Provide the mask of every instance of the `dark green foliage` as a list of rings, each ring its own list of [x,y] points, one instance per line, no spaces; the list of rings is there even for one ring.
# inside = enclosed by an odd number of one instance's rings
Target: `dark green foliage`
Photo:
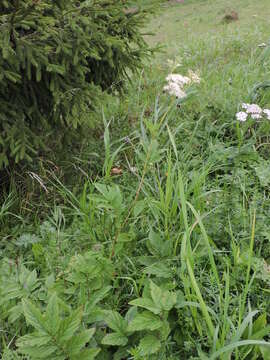
[[[9,164],[11,160],[17,162],[25,159],[30,162],[33,157],[39,154],[41,149],[48,147],[48,139],[52,139],[59,144],[66,133],[83,125],[93,125],[93,110],[97,99],[101,94],[100,89],[107,90],[111,87],[120,87],[125,79],[140,66],[142,59],[149,51],[139,31],[146,15],[142,12],[130,13],[126,12],[126,1],[122,0],[64,1],[30,0],[1,1],[0,10],[0,94],[1,100],[0,123],[0,168]]]

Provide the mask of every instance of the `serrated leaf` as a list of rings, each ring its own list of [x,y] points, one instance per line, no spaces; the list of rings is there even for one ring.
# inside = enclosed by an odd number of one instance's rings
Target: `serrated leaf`
[[[125,347],[119,347],[117,351],[113,354],[113,360],[126,360],[128,358],[129,354],[129,347],[127,346]]]
[[[160,262],[158,263],[156,263],[149,266],[144,269],[144,273],[151,275],[154,275],[160,278],[171,278],[172,274],[170,268],[165,265],[164,263]]]
[[[70,339],[78,329],[81,323],[82,315],[82,310],[80,309],[78,309],[72,313],[69,317],[63,320],[60,326],[59,331],[59,337],[60,335],[62,341],[66,341]]]
[[[132,307],[131,306],[125,315],[125,319],[126,319],[128,323],[132,321],[137,313],[138,312],[137,307],[133,306]]]
[[[161,344],[160,340],[156,337],[152,335],[147,335],[141,340],[139,345],[140,353],[143,356],[150,355],[158,352],[161,347]]]
[[[154,313],[155,314],[160,314],[161,310],[161,308],[156,306],[156,305],[151,299],[147,298],[139,298],[134,300],[133,300],[129,302],[129,304],[135,306],[144,308]]]
[[[55,293],[50,297],[46,311],[46,317],[47,327],[50,328],[50,333],[55,334],[56,334],[58,330],[60,325],[59,312],[59,306],[57,297]]]
[[[59,359],[63,360],[65,359],[65,355],[55,356],[55,353],[58,349],[59,348],[55,345],[50,344],[42,346],[37,347],[37,346],[28,345],[28,343],[22,343],[18,342],[19,350],[20,353],[29,355],[31,359]]]
[[[38,333],[34,334],[36,333],[32,334],[28,334],[18,339],[16,343],[18,347],[40,347],[48,344],[51,340],[50,336],[46,335],[39,335]]]
[[[80,352],[80,354],[71,357],[71,360],[92,360],[97,356],[100,351],[100,349],[98,348],[93,348],[91,349],[86,349]]]
[[[265,162],[260,165],[256,167],[255,166],[255,170],[257,177],[258,177],[261,184],[261,186],[266,187],[270,184],[270,163],[266,162]]]
[[[108,334],[103,338],[101,342],[103,345],[120,346],[125,346],[127,343],[128,342],[128,338],[120,333],[115,332],[115,333]]]
[[[151,294],[153,301],[157,307],[159,307],[164,310],[167,311],[171,310],[176,303],[177,301],[177,297],[175,293],[164,290],[159,287],[153,282],[151,280],[150,284]]]
[[[158,329],[162,327],[163,323],[157,315],[155,315],[149,311],[144,311],[144,312],[140,314],[136,314],[134,318],[131,322],[128,327],[128,331],[132,332],[134,331],[149,330],[153,331]]]
[[[33,305],[30,301],[22,299],[22,303],[24,315],[28,324],[32,325],[34,328],[42,333],[47,333],[46,322],[39,309]]]
[[[13,322],[14,322],[20,318],[23,313],[23,308],[21,302],[17,305],[16,305],[13,307],[8,311],[9,315],[8,317],[8,321],[12,323]]]
[[[168,321],[164,320],[163,319],[163,324],[161,329],[160,330],[160,336],[161,340],[164,340],[165,341],[168,337],[171,331],[170,325]]]
[[[104,320],[110,328],[116,332],[123,334],[125,333],[128,324],[127,322],[118,312],[114,311],[105,311],[104,314],[105,314],[105,318]]]
[[[37,274],[36,270],[32,270],[34,271],[30,272],[26,279],[24,286],[28,289],[27,290],[31,291],[31,292],[35,290],[39,285],[38,279],[37,278]]]
[[[149,243],[147,243],[149,249],[153,255],[158,254],[160,254],[161,255],[163,247],[163,241],[161,238],[160,234],[159,234],[155,232],[151,229],[149,235]]]
[[[106,297],[111,289],[112,289],[112,286],[106,286],[101,289],[94,292],[90,300],[91,304],[91,305],[95,305]]]
[[[67,350],[70,356],[72,356],[76,355],[80,353],[82,348],[86,345],[93,336],[95,332],[95,328],[91,328],[80,332],[78,335],[73,336],[69,342],[68,343]]]

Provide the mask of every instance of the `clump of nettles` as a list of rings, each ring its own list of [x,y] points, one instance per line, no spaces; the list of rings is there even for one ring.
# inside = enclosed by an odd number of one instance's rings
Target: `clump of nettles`
[[[241,122],[244,122],[248,120],[249,118],[255,120],[261,120],[265,119],[270,120],[270,109],[262,109],[259,105],[255,104],[242,103],[242,111],[238,112],[236,115],[236,119]]]
[[[184,76],[180,74],[170,74],[166,77],[167,85],[164,86],[163,91],[168,93],[170,95],[174,96],[179,99],[186,97],[185,87],[193,83],[200,83],[200,79],[199,75],[191,70],[188,71],[188,76]]]

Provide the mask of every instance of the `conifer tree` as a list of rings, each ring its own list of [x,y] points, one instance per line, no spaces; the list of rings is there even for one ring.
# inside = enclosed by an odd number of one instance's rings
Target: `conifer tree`
[[[145,19],[145,12],[126,12],[127,1],[123,0],[87,0],[83,1],[69,0],[2,0],[0,6],[0,168],[6,167],[10,162],[31,161],[48,142],[48,134],[54,135],[59,128],[62,133],[69,132],[80,126],[91,124],[91,114],[101,90],[108,90],[112,85],[117,86],[141,65],[143,57],[150,51],[143,39],[140,30]]]

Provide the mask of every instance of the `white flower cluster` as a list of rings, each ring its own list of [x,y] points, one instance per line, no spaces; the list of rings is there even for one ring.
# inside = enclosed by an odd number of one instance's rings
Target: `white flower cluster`
[[[191,70],[189,70],[188,75],[189,73],[189,77],[181,75],[182,74],[170,74],[166,77],[167,83],[168,84],[164,86],[163,91],[167,92],[170,95],[176,96],[178,99],[183,98],[187,95],[186,94],[184,90],[184,86],[193,83],[199,83],[200,79],[199,75]]]
[[[270,109],[263,109],[259,106],[256,104],[251,104],[243,103],[242,106],[243,111],[238,112],[236,115],[236,119],[241,122],[244,122],[250,117],[255,120],[259,120],[265,118],[269,120],[270,120]]]
[[[188,73],[189,79],[190,77],[191,82],[196,83],[200,83],[200,79],[201,80],[198,74],[198,73],[195,72],[191,70],[189,70]]]

